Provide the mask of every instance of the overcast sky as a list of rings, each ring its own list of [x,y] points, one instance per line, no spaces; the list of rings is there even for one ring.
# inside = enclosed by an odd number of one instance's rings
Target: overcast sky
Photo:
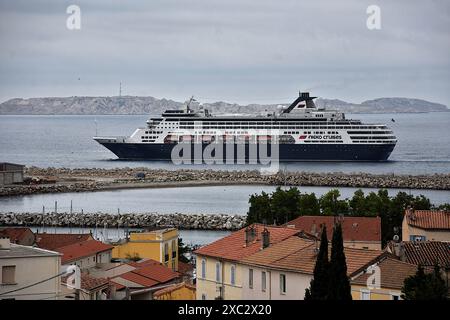
[[[427,1],[357,0],[336,1],[314,0],[310,1],[288,0],[218,0],[66,1],[20,1],[0,0],[0,101],[15,97],[70,96],[111,96],[119,94],[119,81],[123,83],[122,94],[164,97],[182,101],[192,94],[205,103],[219,100],[242,103],[278,103],[293,100],[300,90],[309,90],[315,95],[355,102],[381,97],[399,96],[425,99],[450,106],[450,1],[444,0]],[[66,28],[67,6],[75,4],[81,8],[81,30],[70,30]],[[369,30],[366,26],[367,6],[377,4],[381,10],[381,30]]]

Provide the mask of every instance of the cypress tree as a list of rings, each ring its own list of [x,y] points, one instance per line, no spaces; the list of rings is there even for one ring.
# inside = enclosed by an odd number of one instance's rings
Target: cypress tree
[[[322,230],[320,246],[314,270],[313,279],[311,280],[310,287],[305,293],[305,300],[324,300],[327,298],[329,278],[329,270],[328,247],[328,243],[326,227],[325,225]]]
[[[327,300],[352,300],[350,283],[347,275],[347,271],[346,260],[344,251],[342,231],[342,226],[338,222],[334,227],[332,241],[331,255],[329,271],[329,280],[328,293]]]

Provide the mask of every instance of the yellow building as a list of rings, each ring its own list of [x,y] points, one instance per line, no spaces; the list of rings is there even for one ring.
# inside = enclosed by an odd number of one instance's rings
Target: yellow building
[[[174,228],[167,228],[146,232],[140,232],[130,233],[128,238],[116,243],[111,243],[114,247],[112,253],[112,257],[118,259],[138,259],[149,258],[160,262],[175,271],[178,271],[178,230]]]
[[[195,286],[182,282],[184,283],[175,284],[166,288],[156,291],[153,295],[153,299],[160,300],[196,300],[196,291]]]
[[[371,266],[369,273],[367,268],[360,273],[352,277],[351,282],[352,300],[401,300],[401,290],[405,279],[410,276],[415,274],[418,268],[416,265],[401,261],[394,258],[388,257]]]

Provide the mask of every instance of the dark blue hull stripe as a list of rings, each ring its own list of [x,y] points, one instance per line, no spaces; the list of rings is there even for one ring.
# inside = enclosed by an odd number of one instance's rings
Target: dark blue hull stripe
[[[395,144],[299,144],[279,144],[279,160],[282,161],[386,161],[390,155],[394,148]],[[144,144],[122,143],[101,143],[121,159],[134,160],[150,160],[161,161],[171,160],[171,153],[175,144]],[[246,159],[248,159],[249,151],[248,145],[246,145]],[[224,147],[223,157],[226,157],[226,150]],[[191,151],[192,158],[197,157]],[[234,154],[237,154],[236,144]],[[203,149],[205,148],[207,144],[203,144]],[[268,155],[270,156],[270,145]]]

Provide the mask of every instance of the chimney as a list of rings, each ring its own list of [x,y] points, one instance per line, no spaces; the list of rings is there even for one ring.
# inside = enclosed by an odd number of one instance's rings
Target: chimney
[[[270,243],[270,233],[267,228],[264,228],[263,232],[262,233],[262,249],[269,247]]]
[[[253,226],[248,226],[245,230],[245,245],[247,245],[253,241],[255,237],[256,233],[256,232]]]
[[[393,247],[393,252],[401,261],[405,262],[406,260],[406,256],[405,252],[404,243],[403,242],[399,242],[395,241]]]
[[[408,206],[406,210],[407,217],[411,220],[414,221],[415,219],[415,213],[411,206]]]
[[[299,92],[301,97],[304,98],[309,98],[309,92]]]
[[[0,238],[0,250],[9,250],[11,247],[10,239],[5,237],[1,237],[3,238]]]

